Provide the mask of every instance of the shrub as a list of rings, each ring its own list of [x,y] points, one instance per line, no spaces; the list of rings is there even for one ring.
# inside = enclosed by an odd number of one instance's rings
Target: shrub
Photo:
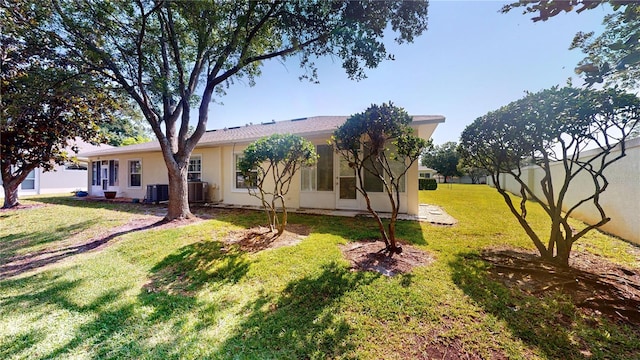
[[[419,190],[436,190],[437,188],[437,183],[436,179],[430,178],[420,178],[419,181]]]

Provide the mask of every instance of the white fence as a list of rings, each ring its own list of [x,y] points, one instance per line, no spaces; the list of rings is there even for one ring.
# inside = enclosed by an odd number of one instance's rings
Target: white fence
[[[609,182],[609,186],[599,199],[606,215],[612,219],[600,229],[604,231],[640,245],[640,137],[627,141],[626,156],[611,165],[605,170],[604,174]],[[564,211],[595,192],[591,177],[587,174],[581,174],[572,181],[566,196]],[[544,198],[540,185],[540,181],[544,173],[538,166],[532,166],[524,169],[522,178],[526,180],[528,185],[540,199]],[[574,211],[573,217],[590,224],[600,221],[600,215],[592,202],[582,205]],[[511,175],[500,174],[500,181],[507,190],[515,195],[520,195],[520,186]],[[564,170],[561,163],[554,163],[551,169],[552,178],[564,178]],[[595,154],[588,151],[582,157],[587,158]],[[490,177],[487,182],[493,187]]]

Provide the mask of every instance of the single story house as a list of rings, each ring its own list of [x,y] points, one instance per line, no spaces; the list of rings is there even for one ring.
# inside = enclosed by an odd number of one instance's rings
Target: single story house
[[[319,116],[283,121],[262,123],[208,131],[202,137],[191,156],[188,171],[190,201],[201,201],[225,204],[232,206],[260,206],[258,199],[249,195],[237,165],[245,148],[254,141],[273,134],[294,134],[304,137],[315,145],[320,158],[314,167],[304,168],[296,175],[286,200],[288,207],[292,209],[304,208],[366,210],[366,205],[362,196],[355,191],[355,174],[333,150],[328,141],[335,130],[346,121],[347,116]],[[158,141],[108,149],[82,154],[89,159],[91,170],[88,177],[88,185],[90,196],[101,196],[107,191],[117,191],[117,196],[150,200],[164,200],[168,178],[167,172]],[[418,190],[418,167],[416,162],[407,174],[405,187],[401,197],[401,213],[417,214],[419,209]],[[446,120],[441,115],[413,116],[412,126],[420,138],[429,139],[437,126]],[[387,196],[381,192],[371,196],[374,207],[382,212],[389,209]]]
[[[31,171],[19,187],[18,192],[18,196],[43,194],[69,193],[80,190],[87,191],[88,161],[87,157],[77,156],[75,161],[70,161],[62,165],[56,165],[53,170],[45,172],[39,167]],[[104,144],[100,145],[94,145],[85,142],[78,138],[74,141],[69,141],[70,146],[66,150],[72,154],[71,146],[74,145],[78,148],[79,153],[96,151],[102,149],[112,148],[112,146]],[[3,189],[0,193],[0,197],[4,197]],[[0,178],[0,188],[3,182]]]
[[[423,178],[427,179],[429,178],[433,178],[436,176],[437,172],[436,170],[420,164],[418,168],[418,174],[419,178]]]

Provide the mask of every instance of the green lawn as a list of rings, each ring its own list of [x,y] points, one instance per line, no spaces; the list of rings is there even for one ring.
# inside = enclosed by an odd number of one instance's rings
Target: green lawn
[[[100,358],[195,359],[302,359],[306,358],[391,359],[423,358],[429,355],[444,359],[448,348],[473,358],[580,359],[637,359],[640,352],[640,329],[615,325],[602,318],[585,319],[576,313],[572,304],[560,294],[552,294],[540,300],[512,291],[486,278],[486,264],[476,256],[481,248],[503,244],[531,248],[533,247],[496,192],[486,186],[454,185],[420,193],[422,202],[440,205],[460,223],[452,228],[404,221],[399,224],[399,237],[431,253],[437,260],[428,266],[417,268],[411,273],[390,278],[375,273],[351,272],[337,245],[376,236],[376,226],[371,219],[292,215],[289,222],[308,225],[312,232],[298,245],[249,254],[235,249],[223,249],[219,239],[229,231],[263,223],[263,213],[228,211],[210,220],[173,229],[133,231],[111,239],[106,247],[91,251],[69,251],[32,271],[15,273],[0,280],[0,359]],[[73,249],[73,242],[90,239],[108,229],[144,215],[135,205],[82,202],[60,196],[24,199],[23,204],[46,204],[32,209],[0,212],[0,267],[10,259],[43,251],[54,245]],[[587,251],[599,252],[612,261],[634,268],[640,267],[638,260],[629,254],[630,244],[595,232],[583,239]],[[547,225],[542,213],[533,208],[528,215],[541,230]]]

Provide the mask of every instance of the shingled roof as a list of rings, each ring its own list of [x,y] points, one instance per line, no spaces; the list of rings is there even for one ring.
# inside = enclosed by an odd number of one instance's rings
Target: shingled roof
[[[283,134],[294,134],[306,137],[318,135],[329,135],[347,120],[348,116],[315,116],[290,120],[269,122],[207,131],[200,140],[197,147],[206,147],[237,143],[248,143],[276,133]],[[160,151],[159,141],[153,141],[145,143],[113,148],[82,154],[83,157],[154,151]],[[412,127],[424,124],[444,123],[445,118],[440,115],[421,115],[413,117]]]

